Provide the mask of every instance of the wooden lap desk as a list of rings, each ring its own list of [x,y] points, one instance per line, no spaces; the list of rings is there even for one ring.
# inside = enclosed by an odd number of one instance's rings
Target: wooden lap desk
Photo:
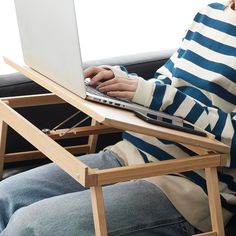
[[[27,67],[23,63],[4,58],[6,63],[15,69],[51,92],[50,94],[15,97],[1,98],[0,103],[0,167],[3,168],[4,159],[8,156],[5,151],[7,127],[8,125],[20,134],[40,151],[81,184],[86,187],[90,188],[92,201],[95,230],[96,236],[107,236],[107,231],[102,188],[103,185],[134,179],[143,178],[173,173],[201,169],[205,169],[212,225],[212,231],[198,235],[224,236],[224,230],[217,175],[217,166],[226,166],[226,154],[229,153],[229,147],[218,141],[210,134],[206,137],[197,136],[146,123],[135,116],[132,112],[114,108],[84,100],[35,71]],[[74,135],[91,135],[87,145],[77,146],[84,152],[94,152],[96,144],[97,135],[102,133],[117,132],[123,130],[128,130],[180,143],[199,154],[192,158],[181,158],[153,163],[114,168],[104,170],[94,169],[89,167],[76,158],[73,154],[55,142],[53,139],[60,138],[61,130],[56,131],[45,134],[13,109],[13,108],[39,105],[64,103],[65,101],[92,118],[91,126],[75,128],[68,132],[66,136],[72,137]]]

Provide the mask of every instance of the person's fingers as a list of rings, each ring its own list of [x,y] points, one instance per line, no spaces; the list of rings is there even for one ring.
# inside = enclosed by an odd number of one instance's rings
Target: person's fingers
[[[111,91],[106,94],[112,97],[123,98],[130,100],[132,99],[135,93],[134,92],[120,91]]]
[[[89,78],[93,77],[98,73],[104,70],[105,70],[105,69],[98,67],[90,67],[84,70],[84,78]]]
[[[115,83],[113,84],[112,84],[99,88],[99,91],[105,93],[112,91],[135,91],[135,86],[125,83]]]
[[[119,78],[115,78],[108,81],[106,81],[98,85],[97,88],[99,91],[103,92],[116,91],[114,90],[121,91],[136,91],[137,87],[138,81],[134,79],[130,79],[118,77]]]
[[[130,79],[119,77],[117,77],[106,81],[105,81],[97,86],[97,89],[99,89],[103,87],[117,83],[132,84],[135,82]]]
[[[91,78],[90,85],[95,85],[100,82],[106,80],[112,80],[110,79],[114,78],[114,73],[110,70],[103,70],[99,72]]]

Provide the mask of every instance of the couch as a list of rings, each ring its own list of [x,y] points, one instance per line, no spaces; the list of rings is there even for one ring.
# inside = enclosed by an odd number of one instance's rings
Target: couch
[[[162,51],[138,54],[134,55],[111,58],[94,61],[84,62],[84,69],[92,65],[102,65],[106,64],[113,65],[122,65],[126,67],[130,73],[135,73],[147,79],[152,77],[157,68],[164,64],[166,61],[174,51],[173,49]],[[16,108],[20,113],[34,124],[41,129],[49,128],[50,129],[60,123],[68,117],[76,112],[75,108],[67,104],[60,104],[56,105],[51,105],[21,108]],[[11,73],[13,74],[0,75],[0,97],[6,97],[46,93],[49,92],[26,77],[18,73]],[[35,149],[35,148],[10,128],[8,129],[6,151],[8,153],[18,152]],[[20,171],[49,162],[47,159],[41,159],[39,160],[28,161],[6,164],[5,165],[6,172],[5,177]],[[100,135],[98,139],[97,151],[116,142],[122,138],[120,132],[115,134]],[[229,223],[226,228],[226,235],[231,236],[236,234],[236,216]],[[79,144],[86,142],[85,138],[76,138],[72,139],[60,141],[62,145],[72,145],[76,143]],[[17,171],[7,171],[14,167]],[[67,126],[74,124],[73,119]]]

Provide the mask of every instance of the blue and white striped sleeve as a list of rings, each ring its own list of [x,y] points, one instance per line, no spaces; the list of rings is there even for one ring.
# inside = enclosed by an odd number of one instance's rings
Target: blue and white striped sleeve
[[[162,111],[171,115],[177,116],[182,118],[191,123],[195,126],[205,130],[214,134],[217,139],[232,147],[231,148],[231,157],[235,157],[234,159],[229,160],[228,166],[236,168],[236,136],[235,138],[236,125],[236,112],[228,113],[214,107],[208,107],[182,92],[173,86],[169,84],[160,83],[158,78],[156,82],[153,80],[149,80],[147,81],[139,77],[139,81],[137,90],[132,101],[158,111]],[[143,94],[146,94],[145,99]]]

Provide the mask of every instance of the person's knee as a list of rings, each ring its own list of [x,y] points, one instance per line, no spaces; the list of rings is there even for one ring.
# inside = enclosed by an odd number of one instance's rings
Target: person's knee
[[[16,211],[10,220],[6,228],[2,233],[1,236],[7,236],[12,235],[16,236],[35,235],[42,235],[47,236],[51,235],[64,236],[78,236],[76,235],[90,236],[94,234],[93,220],[90,201],[89,192],[82,195],[85,197],[79,197],[80,193],[73,193],[62,196],[55,197],[42,200],[38,202],[22,208]]]
[[[24,207],[26,208],[22,208],[15,212],[8,224],[1,234],[1,236],[11,236],[9,235],[22,236],[30,235],[32,236],[37,235],[34,228],[35,220],[36,215],[32,212],[30,211],[30,207]]]
[[[18,202],[13,200],[14,198],[18,198],[19,194],[18,190],[17,192],[17,186],[15,189],[11,180],[9,179],[10,180],[5,180],[0,183],[0,232],[5,228],[11,216],[14,212],[16,209],[16,205],[12,203],[14,202]]]

